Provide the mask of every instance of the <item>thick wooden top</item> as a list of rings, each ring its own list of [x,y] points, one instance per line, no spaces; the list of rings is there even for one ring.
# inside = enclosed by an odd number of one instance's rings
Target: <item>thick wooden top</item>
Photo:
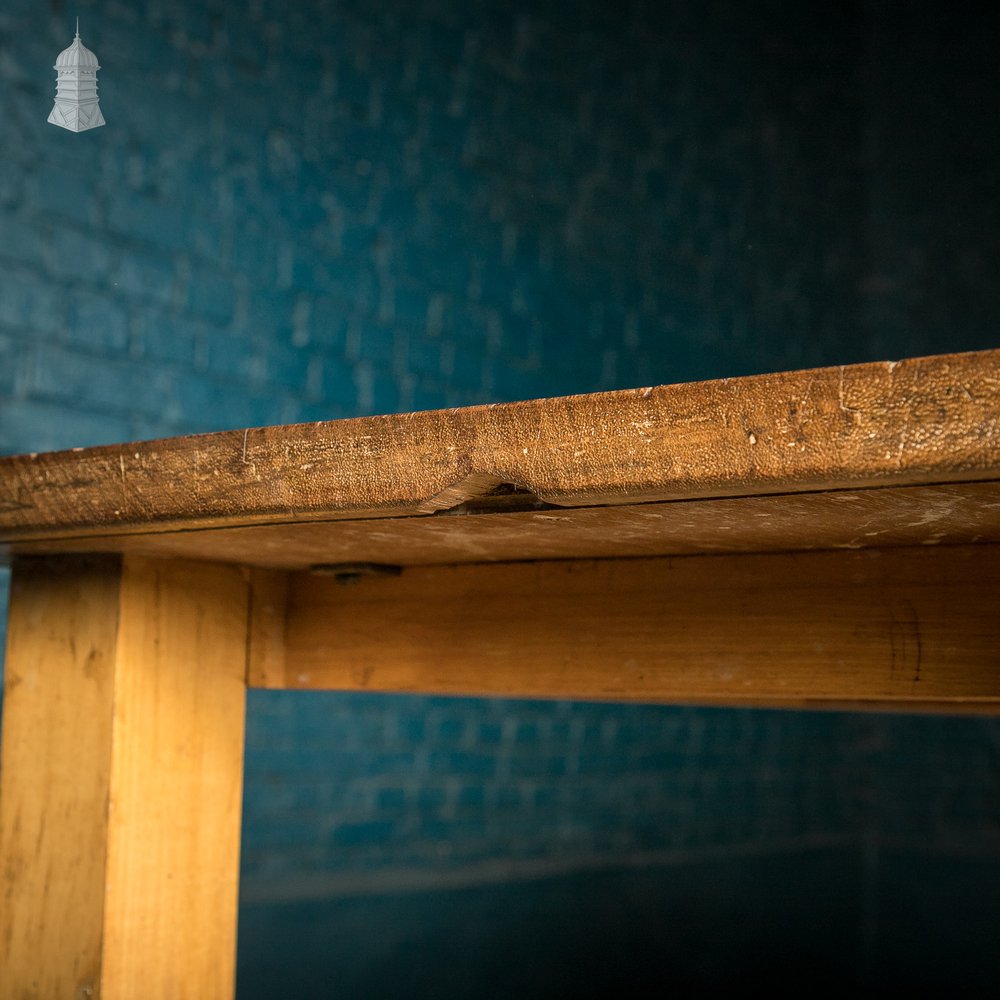
[[[803,548],[1000,540],[1000,350],[458,409],[264,428],[0,459],[0,559],[19,553],[137,550],[281,567],[331,562],[439,562]]]

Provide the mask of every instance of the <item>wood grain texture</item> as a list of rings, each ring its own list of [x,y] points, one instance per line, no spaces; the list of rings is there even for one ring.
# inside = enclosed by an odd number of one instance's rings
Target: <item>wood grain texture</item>
[[[196,563],[128,558],[124,564],[118,650],[120,673],[116,691],[105,925],[104,996],[118,998],[229,1000],[234,994],[243,761],[248,594],[245,579],[236,569]]]
[[[113,696],[115,685],[119,571],[117,558],[44,561],[19,566],[12,579],[5,666],[0,793],[0,997],[37,999],[99,997],[102,952]]]
[[[345,520],[14,543],[12,551],[23,554],[103,550],[166,557],[196,558],[279,569],[302,569],[318,563],[373,563],[407,565],[777,551],[1000,542],[1000,481],[922,486],[579,508],[554,508],[516,512]]]
[[[290,574],[286,626],[286,687],[297,688],[761,705],[975,706],[995,712],[1000,704],[1000,545],[938,548],[542,563],[411,568],[396,577],[373,577],[348,586],[310,574]]]
[[[244,431],[0,460],[0,541],[157,531],[175,528],[411,515],[454,506],[501,483],[518,484],[552,505],[581,506],[1000,478],[1000,350],[537,401]]]
[[[5,893],[0,940],[0,997],[100,997],[104,1000],[231,998],[234,987],[248,599],[245,577],[234,568],[127,557],[118,564],[66,559],[17,563],[14,574],[4,710],[0,849]]]
[[[287,574],[265,569],[253,568],[248,571],[250,604],[249,609],[249,629],[247,653],[247,682],[249,686],[260,687],[281,686],[284,674],[284,633],[287,598]]]

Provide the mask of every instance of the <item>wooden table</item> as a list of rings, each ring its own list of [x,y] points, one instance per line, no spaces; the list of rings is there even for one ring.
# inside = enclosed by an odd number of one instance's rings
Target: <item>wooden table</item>
[[[233,989],[246,687],[574,697],[710,704],[879,707],[995,712],[1000,700],[1000,350],[501,405],[244,431],[0,459],[0,556],[13,564],[5,685],[0,803],[0,996],[118,1000],[229,997]]]

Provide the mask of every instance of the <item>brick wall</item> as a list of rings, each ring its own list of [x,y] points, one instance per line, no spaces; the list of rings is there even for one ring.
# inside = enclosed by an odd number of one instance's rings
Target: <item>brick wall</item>
[[[942,55],[932,6],[916,4],[904,20],[875,0],[819,13],[804,4],[500,3],[223,2],[80,0],[81,36],[100,58],[105,128],[75,136],[47,124],[57,52],[71,40],[71,14],[62,6],[5,0],[0,22],[0,451],[28,451],[250,425],[473,403],[989,346],[997,313],[995,155],[987,24],[952,27]],[[547,703],[254,693],[250,701],[244,866],[246,902],[472,885],[624,865],[686,864],[762,851],[794,851],[866,842],[870,880],[882,844],[933,845],[997,863],[995,723]]]
[[[891,352],[897,344],[910,344],[915,355],[953,345],[996,346],[1000,291],[995,264],[1000,254],[1000,201],[996,165],[998,138],[991,121],[997,110],[997,76],[995,55],[1000,38],[1000,15],[994,8],[957,17],[937,4],[925,2],[900,7],[882,0],[871,0],[866,23],[866,119],[862,157],[867,195],[866,232],[868,267],[861,286],[861,320],[875,352]]]
[[[442,876],[451,885],[620,864],[668,862],[687,855],[718,854],[738,845],[836,844],[853,836],[861,789],[852,780],[859,759],[846,717],[772,712],[672,710],[660,707],[350,695],[329,699],[319,712],[311,709],[312,695],[254,696],[249,741],[256,749],[248,761],[245,854],[248,898],[332,895],[372,888],[431,886]]]

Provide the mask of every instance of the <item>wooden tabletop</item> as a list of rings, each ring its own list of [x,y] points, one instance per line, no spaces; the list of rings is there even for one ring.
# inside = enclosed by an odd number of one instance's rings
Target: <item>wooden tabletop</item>
[[[354,563],[422,564],[830,548],[1000,541],[1000,349],[506,404],[244,430],[0,459],[0,562],[19,554],[129,551],[287,568]]]
[[[510,404],[270,428],[0,459],[0,561],[15,558],[7,633],[0,803],[0,861],[6,897],[0,911],[0,994],[231,997],[234,979],[245,705],[247,688],[644,701],[648,702],[989,713],[1000,712],[1000,546],[1000,514],[1000,350]]]

